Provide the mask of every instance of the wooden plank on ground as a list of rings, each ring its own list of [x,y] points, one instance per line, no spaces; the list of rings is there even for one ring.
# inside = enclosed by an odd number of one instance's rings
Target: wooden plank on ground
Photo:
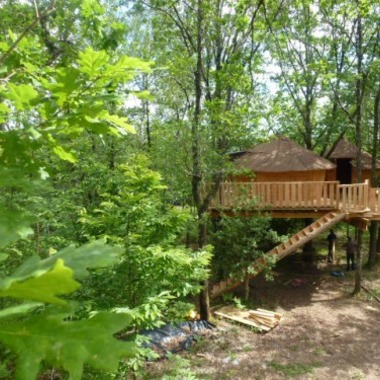
[[[270,328],[265,326],[259,325],[259,324],[247,319],[231,315],[229,315],[219,312],[215,312],[215,315],[223,317],[223,318],[238,322],[249,326],[257,328],[261,330],[268,331],[270,330]]]
[[[227,319],[244,324],[248,326],[257,328],[263,331],[269,331],[273,328],[278,325],[283,315],[268,310],[262,309],[252,310],[238,309],[231,306],[225,306],[216,311],[215,310],[215,315]]]

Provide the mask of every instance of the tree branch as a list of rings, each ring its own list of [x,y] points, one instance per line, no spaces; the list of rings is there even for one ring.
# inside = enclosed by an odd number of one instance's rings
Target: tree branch
[[[54,0],[49,8],[41,15],[39,15],[37,11],[37,13],[36,17],[33,21],[20,35],[17,39],[12,45],[0,58],[0,65],[2,65],[9,56],[22,40],[29,32],[29,31],[33,29],[40,20],[45,17],[49,14],[54,10],[56,4],[56,0]]]

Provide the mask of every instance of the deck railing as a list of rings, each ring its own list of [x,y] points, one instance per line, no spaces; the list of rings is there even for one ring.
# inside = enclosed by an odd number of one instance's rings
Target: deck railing
[[[340,209],[345,212],[353,212],[358,211],[358,212],[366,210],[370,207],[368,202],[369,198],[369,185],[368,180],[364,183],[345,185],[339,185],[340,193]]]
[[[376,197],[376,194],[369,191],[369,184],[366,180],[366,183],[347,185],[339,185],[339,181],[325,181],[323,182],[314,181],[310,182],[222,182],[216,195],[211,202],[210,207],[216,209],[228,209],[237,208],[249,210],[249,209],[278,210],[330,210],[339,209],[345,212],[358,212],[368,210],[370,200],[373,203],[377,201],[376,205],[380,211],[380,203]]]
[[[369,195],[369,206],[372,212],[378,214],[380,213],[380,188],[370,188]]]

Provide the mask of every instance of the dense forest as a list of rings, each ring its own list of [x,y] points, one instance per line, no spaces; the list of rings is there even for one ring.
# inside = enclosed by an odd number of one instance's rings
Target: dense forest
[[[219,280],[240,271],[248,261],[257,258],[290,233],[295,221],[283,223],[266,218],[221,218],[217,229],[208,214],[209,205],[221,182],[235,171],[228,153],[241,151],[277,135],[285,135],[309,150],[328,157],[329,150],[343,137],[378,158],[380,102],[380,6],[377,0],[69,0],[0,0],[0,274],[0,352],[2,360],[0,372],[3,378],[32,379],[54,367],[74,380],[84,378],[92,371],[109,374],[96,378],[120,378],[142,366],[149,352],[141,346],[138,331],[185,318],[195,311],[204,319],[210,318],[208,280]],[[374,267],[378,224],[370,222],[370,247],[363,247],[369,258],[362,263]],[[355,283],[360,291],[361,261]],[[356,164],[361,183],[361,157]],[[374,159],[372,184],[377,185]],[[123,340],[114,338],[116,333],[123,335]]]

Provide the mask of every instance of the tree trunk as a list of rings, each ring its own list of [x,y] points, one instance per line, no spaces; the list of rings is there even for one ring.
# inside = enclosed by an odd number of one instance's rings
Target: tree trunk
[[[370,237],[369,244],[369,253],[368,257],[367,266],[368,268],[372,268],[375,266],[376,262],[377,235],[378,229],[378,222],[373,220],[370,225],[369,232]]]
[[[201,319],[209,320],[211,316],[210,312],[209,289],[209,285],[208,278],[202,282],[203,289],[200,294],[199,299],[199,312]],[[207,226],[205,218],[201,218],[199,221],[198,242],[199,247],[202,247],[206,245]]]
[[[356,89],[356,141],[358,149],[357,166],[357,182],[360,183],[362,179],[361,167],[362,165],[361,161],[362,147],[362,115],[363,85],[363,67],[362,69],[363,56],[362,21],[359,6],[359,1],[357,4],[358,10],[357,8],[358,15],[357,22],[356,37],[357,35],[356,44],[357,72]],[[356,254],[356,265],[355,284],[353,293],[357,294],[361,291],[362,271],[362,255],[361,248],[363,236],[363,230],[358,230]]]
[[[355,280],[355,284],[353,292],[354,295],[360,293],[361,289],[362,271],[362,256],[361,247],[363,239],[363,232],[362,230],[358,230],[356,246],[356,265]]]
[[[377,235],[376,248],[376,252],[380,252],[380,225],[378,222],[378,231]]]
[[[149,104],[150,104],[148,100],[143,100],[142,104],[143,110],[143,117],[145,121],[145,122],[146,144],[149,151],[151,148],[152,143],[151,139],[151,135],[150,114],[150,109]],[[147,75],[144,75],[143,80],[143,87],[145,91],[149,91],[149,85]]]
[[[373,141],[372,149],[371,174],[371,186],[373,187],[377,186],[376,169],[376,161],[378,146],[379,123],[380,101],[380,87],[379,87],[375,98],[374,107],[374,118]],[[369,254],[368,256],[367,267],[372,268],[375,266],[376,262],[377,243],[378,221],[371,221],[370,231],[369,229],[370,235]]]
[[[194,115],[192,125],[192,194],[194,203],[197,210],[198,222],[198,245],[200,249],[206,244],[206,233],[207,229],[205,217],[205,210],[203,206],[201,191],[201,183],[203,178],[201,166],[200,137],[200,131],[202,92],[202,84],[203,62],[202,54],[203,30],[203,0],[198,0],[197,5],[197,43],[196,47],[197,61],[196,69],[194,73],[195,95],[195,102]],[[203,288],[199,297],[199,310],[201,319],[209,320],[210,316],[210,310],[208,288],[208,280],[206,279],[203,283]]]

